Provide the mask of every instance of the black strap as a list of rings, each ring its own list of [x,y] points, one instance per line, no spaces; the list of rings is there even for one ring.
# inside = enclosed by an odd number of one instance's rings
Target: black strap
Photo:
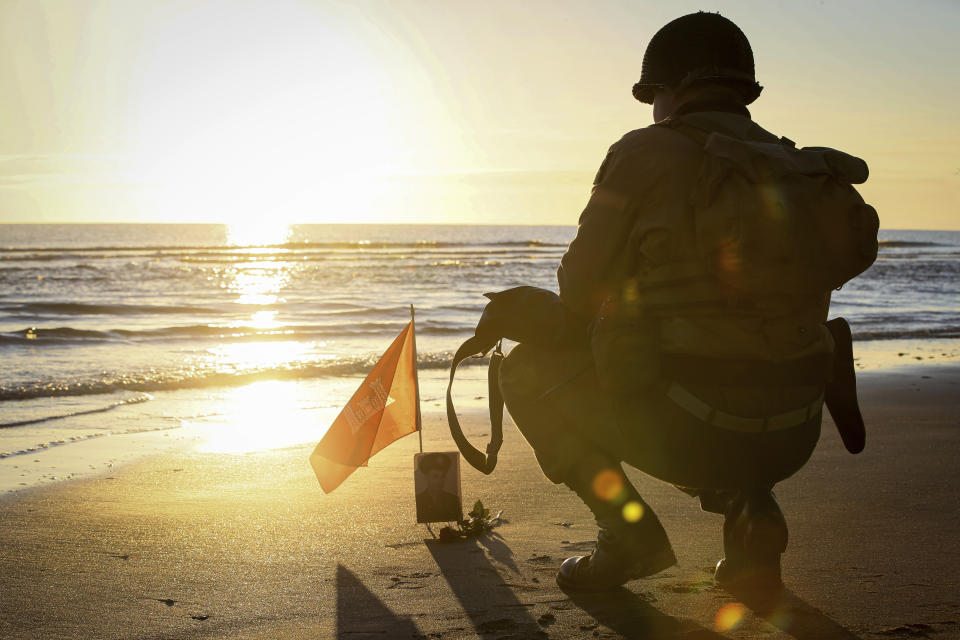
[[[488,475],[494,470],[497,462],[497,456],[503,441],[503,401],[499,386],[499,367],[503,357],[499,340],[474,336],[463,343],[454,355],[446,395],[446,405],[448,424],[455,443],[467,462],[477,470]],[[490,419],[491,419],[491,437],[485,454],[474,447],[465,436],[458,420],[452,398],[452,388],[456,370],[460,363],[468,358],[488,352],[492,347],[494,351],[491,355],[488,373]]]
[[[835,342],[835,360],[832,380],[825,387],[825,403],[837,428],[846,449],[853,454],[861,452],[865,445],[865,424],[858,403],[856,385],[856,377],[852,346],[852,335],[849,325],[844,318],[836,318],[825,323]]]

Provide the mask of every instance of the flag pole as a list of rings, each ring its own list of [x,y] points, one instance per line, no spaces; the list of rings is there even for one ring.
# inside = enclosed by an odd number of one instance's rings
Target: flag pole
[[[410,304],[413,356],[414,376],[416,392],[416,424],[419,440],[420,453],[423,454],[422,427],[420,404],[419,381],[417,371],[417,355],[416,344],[415,323],[414,306]]]

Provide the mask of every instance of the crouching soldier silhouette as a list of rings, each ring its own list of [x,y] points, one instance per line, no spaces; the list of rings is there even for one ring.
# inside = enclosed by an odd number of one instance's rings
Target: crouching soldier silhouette
[[[851,186],[868,178],[864,161],[825,146],[803,148],[756,125],[746,107],[760,95],[749,41],[735,24],[718,14],[700,12],[675,19],[656,33],[648,45],[634,96],[653,108],[654,125],[628,133],[607,152],[576,233],[558,268],[560,298],[590,329],[582,347],[518,344],[498,370],[504,402],[550,480],[565,484],[588,505],[600,528],[595,552],[566,559],[558,570],[557,583],[568,589],[601,590],[662,571],[677,561],[660,520],[623,473],[623,462],[698,497],[703,509],[722,514],[724,558],[717,565],[715,579],[723,585],[781,586],[780,558],[788,543],[787,525],[771,489],[805,465],[819,439],[822,407],[825,400],[851,453],[863,449],[864,431],[856,401],[849,327],[842,318],[827,322],[830,292],[867,268],[876,257],[878,217]]]

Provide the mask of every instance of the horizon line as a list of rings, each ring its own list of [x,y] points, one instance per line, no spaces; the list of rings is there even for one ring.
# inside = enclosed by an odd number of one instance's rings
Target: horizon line
[[[432,222],[291,222],[282,224],[289,226],[444,226],[499,227],[577,227],[577,224],[510,223],[511,224],[495,223],[448,222],[441,223]],[[213,222],[156,222],[150,221],[128,222],[104,221],[55,221],[39,222],[17,221],[8,222],[0,221],[0,226],[36,226],[57,225],[64,226],[73,225],[77,226],[91,225],[131,226],[140,225],[163,226],[229,226],[242,223],[235,223],[219,221]],[[952,228],[880,227],[879,231],[937,231],[960,232],[960,227]]]

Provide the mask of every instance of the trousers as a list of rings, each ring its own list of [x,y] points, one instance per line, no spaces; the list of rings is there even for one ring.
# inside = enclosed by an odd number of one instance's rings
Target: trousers
[[[508,412],[533,450],[544,474],[555,483],[566,482],[576,465],[587,456],[598,454],[636,468],[649,475],[682,488],[697,490],[738,490],[770,487],[798,471],[810,457],[820,436],[821,411],[817,411],[803,424],[775,431],[755,433],[727,430],[701,421],[666,397],[667,382],[636,393],[609,394],[601,388],[589,349],[550,350],[520,343],[511,350],[500,367],[500,386]]]

